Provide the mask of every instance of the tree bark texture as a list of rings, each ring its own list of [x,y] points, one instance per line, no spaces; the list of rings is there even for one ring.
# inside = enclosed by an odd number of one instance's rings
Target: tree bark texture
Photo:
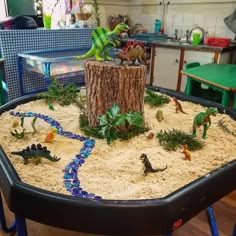
[[[131,111],[144,112],[144,96],[146,80],[146,65],[134,66],[119,66],[115,65],[111,62],[107,62],[87,61],[85,65],[85,75],[87,99],[86,104],[88,116],[89,126],[94,127],[98,125],[98,121],[97,117],[104,114],[112,105],[115,102],[121,109],[120,113],[123,114]]]

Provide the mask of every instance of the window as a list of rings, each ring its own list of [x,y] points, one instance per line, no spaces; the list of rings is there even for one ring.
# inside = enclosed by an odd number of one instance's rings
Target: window
[[[8,13],[7,15],[7,9],[6,0],[0,0],[0,20],[2,20],[7,17]]]

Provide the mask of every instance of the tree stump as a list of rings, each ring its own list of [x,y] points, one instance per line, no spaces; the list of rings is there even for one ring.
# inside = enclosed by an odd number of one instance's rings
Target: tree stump
[[[86,91],[86,95],[87,99],[86,104],[88,116],[88,120],[90,127],[94,127],[98,125],[98,121],[97,117],[106,113],[106,112],[112,105],[115,102],[121,109],[120,113],[122,114],[126,113],[130,111],[143,112],[144,110],[144,96],[146,80],[146,65],[134,66],[119,66],[115,65],[111,62],[107,62],[87,61],[85,64],[85,73]]]

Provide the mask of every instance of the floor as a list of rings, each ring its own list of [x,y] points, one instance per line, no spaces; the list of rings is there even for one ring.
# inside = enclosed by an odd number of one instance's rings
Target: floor
[[[217,223],[220,236],[232,236],[233,229],[236,222],[236,189],[234,191],[218,201],[213,205],[214,212]],[[206,213],[207,212],[203,211],[197,215],[184,225],[173,233],[173,236],[212,236],[209,226]],[[69,231],[56,228],[49,226],[44,225],[28,220],[27,221],[28,236],[92,236],[91,234],[87,234]],[[9,211],[4,202],[4,207],[7,218],[8,223],[12,222],[13,218],[13,214]],[[0,236],[12,236],[17,234],[5,234],[0,231]]]

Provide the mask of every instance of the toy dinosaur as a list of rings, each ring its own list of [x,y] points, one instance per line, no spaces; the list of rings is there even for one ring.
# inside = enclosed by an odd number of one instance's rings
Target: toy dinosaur
[[[15,128],[19,126],[20,124],[18,120],[14,120],[12,124],[12,127]]]
[[[41,163],[41,158],[44,158],[49,160],[53,162],[56,162],[60,160],[60,158],[58,158],[55,156],[51,156],[49,150],[47,150],[47,147],[43,146],[43,148],[41,144],[34,145],[36,144],[32,144],[31,147],[27,147],[21,151],[12,152],[10,153],[14,155],[18,155],[24,158],[24,164],[28,164],[30,159],[34,160],[34,161],[36,165],[40,163]]]
[[[82,55],[78,56],[75,56],[76,59],[85,59],[94,56],[97,61],[112,60],[108,55],[111,49],[111,48],[116,47],[120,45],[119,38],[120,33],[129,31],[129,26],[123,23],[120,23],[115,27],[113,31],[111,31],[108,29],[104,27],[97,27],[92,33],[92,46],[90,50],[86,53]],[[102,58],[102,53],[104,54]]]
[[[185,160],[187,160],[191,161],[191,153],[188,149],[188,145],[186,144],[185,144],[183,146],[183,151],[182,152],[185,156]]]
[[[50,133],[47,134],[44,142],[47,143],[51,143],[53,140],[57,132],[57,128],[55,128],[53,127]]]
[[[173,101],[175,102],[176,109],[176,113],[181,112],[185,114],[186,114],[188,113],[184,112],[180,103],[175,97],[173,97]]]
[[[157,110],[156,115],[157,116],[155,116],[158,121],[160,122],[165,119],[164,118],[163,111],[162,110]]]
[[[146,154],[145,153],[141,154],[140,158],[142,161],[143,164],[144,162],[144,174],[146,177],[147,173],[152,173],[156,172],[163,171],[168,168],[167,167],[167,165],[165,168],[161,169],[153,169],[153,168]]]
[[[216,116],[216,115],[218,112],[217,108],[211,107],[207,109],[206,112],[201,112],[197,115],[195,117],[193,121],[193,130],[192,134],[195,138],[196,136],[196,129],[201,126],[205,127],[204,128],[203,134],[202,136],[205,140],[207,131],[211,124],[211,120],[210,116]]]
[[[150,132],[147,137],[149,139],[153,139],[154,135],[154,133],[152,132]]]
[[[133,64],[134,64],[137,59],[139,62],[140,63],[147,64],[145,49],[143,45],[143,43],[134,41],[133,43],[128,42],[127,46],[120,52],[116,53],[115,57],[119,59],[120,59],[120,65],[124,64],[123,63],[123,61],[127,61],[128,63],[128,65]]]

